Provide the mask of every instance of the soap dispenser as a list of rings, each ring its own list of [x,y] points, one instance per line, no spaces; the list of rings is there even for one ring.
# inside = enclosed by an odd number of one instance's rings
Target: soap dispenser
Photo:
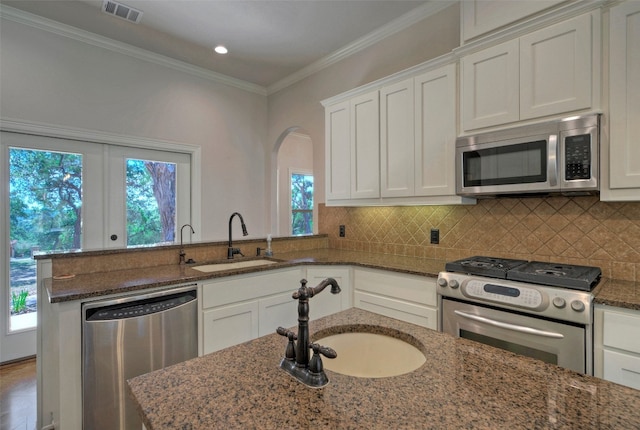
[[[267,237],[267,247],[265,253],[266,256],[269,257],[273,256],[273,252],[271,247],[272,237],[270,233]]]

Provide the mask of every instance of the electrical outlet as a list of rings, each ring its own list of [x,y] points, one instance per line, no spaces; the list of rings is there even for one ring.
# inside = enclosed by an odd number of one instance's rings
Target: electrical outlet
[[[439,229],[431,229],[430,234],[430,243],[433,244],[439,244]]]
[[[339,236],[341,237],[345,237],[345,225],[340,225],[339,228]]]

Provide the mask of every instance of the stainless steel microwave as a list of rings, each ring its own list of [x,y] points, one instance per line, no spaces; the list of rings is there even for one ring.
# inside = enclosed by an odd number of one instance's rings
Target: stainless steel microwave
[[[532,125],[458,138],[456,142],[456,191],[458,195],[478,198],[505,195],[549,194],[560,193],[568,195],[592,194],[599,191],[599,156],[600,114],[593,114],[588,116],[574,117]]]

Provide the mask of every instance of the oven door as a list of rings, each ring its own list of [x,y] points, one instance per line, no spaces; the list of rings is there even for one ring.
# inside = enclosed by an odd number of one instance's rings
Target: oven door
[[[516,353],[534,358],[582,373],[588,373],[586,356],[587,356],[586,330],[585,326],[577,326],[495,309],[476,304],[456,301],[442,297],[442,331],[455,336],[469,339]]]
[[[458,195],[475,196],[503,194],[544,193],[561,190],[558,178],[558,133],[534,135],[525,137],[499,141],[478,143],[468,139],[465,146],[460,141],[460,146],[456,146],[456,191]]]

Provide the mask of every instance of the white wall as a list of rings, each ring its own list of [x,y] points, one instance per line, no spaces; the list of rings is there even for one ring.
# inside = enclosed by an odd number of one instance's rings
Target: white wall
[[[193,199],[201,199],[201,225],[194,225],[202,240],[223,240],[227,238],[229,217],[234,210],[242,213],[251,236],[264,237],[267,217],[266,202],[262,186],[265,175],[265,145],[267,110],[266,97],[85,43],[9,20],[3,19],[0,24],[0,118],[112,133],[121,135],[196,145],[202,147],[202,193]]]
[[[302,127],[310,136],[313,143],[315,205],[325,202],[324,147],[324,110],[320,102],[325,99],[371,82],[450,52],[460,44],[459,6],[456,4],[325,69],[273,94],[268,97],[268,144],[272,149],[283,132],[291,127]]]

